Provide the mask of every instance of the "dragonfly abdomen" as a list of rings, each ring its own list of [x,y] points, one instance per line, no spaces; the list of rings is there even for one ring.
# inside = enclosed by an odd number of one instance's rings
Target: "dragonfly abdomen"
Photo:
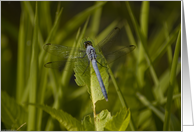
[[[95,59],[94,59],[91,61],[95,72],[100,86],[101,87],[101,91],[102,91],[104,98],[105,96],[106,101],[108,101],[108,98],[106,90],[103,82],[98,68],[97,63]]]

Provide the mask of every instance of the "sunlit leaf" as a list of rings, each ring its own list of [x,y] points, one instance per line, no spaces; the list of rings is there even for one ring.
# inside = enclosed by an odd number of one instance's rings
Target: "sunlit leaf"
[[[120,112],[119,112],[108,121],[106,125],[106,129],[113,131],[125,131],[129,124],[131,115],[130,112],[130,110],[125,108],[122,108]]]

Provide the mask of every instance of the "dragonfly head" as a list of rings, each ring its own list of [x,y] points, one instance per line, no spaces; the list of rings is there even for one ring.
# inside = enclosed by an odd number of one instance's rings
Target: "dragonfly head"
[[[84,43],[84,47],[87,48],[87,46],[91,45],[92,47],[92,42],[90,41],[85,41]]]

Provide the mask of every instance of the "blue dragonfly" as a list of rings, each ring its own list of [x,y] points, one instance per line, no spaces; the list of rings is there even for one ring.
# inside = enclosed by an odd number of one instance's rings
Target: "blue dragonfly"
[[[122,44],[120,43],[115,44],[120,48],[115,48],[115,46],[113,44],[116,38],[120,31],[120,28],[116,27],[117,28],[114,28],[112,32],[99,43],[95,46],[92,41],[88,40],[87,39],[83,41],[83,47],[78,48],[74,54],[72,56],[70,53],[72,49],[72,47],[70,47],[59,45],[48,43],[43,46],[44,50],[54,55],[64,58],[64,61],[55,61],[46,63],[44,66],[48,68],[54,68],[59,67],[63,64],[61,63],[67,62],[68,57],[71,60],[69,61],[68,62],[73,63],[81,61],[87,64],[84,69],[83,74],[84,74],[86,70],[87,70],[90,63],[91,62],[96,75],[104,97],[108,102],[108,97],[99,69],[97,63],[101,65],[99,66],[106,67],[106,65],[105,63],[101,64],[99,60],[103,60],[103,58],[105,58],[107,63],[111,63],[120,58],[126,55],[135,49],[136,45],[132,45],[122,46]],[[103,53],[103,57],[99,52],[99,49]]]

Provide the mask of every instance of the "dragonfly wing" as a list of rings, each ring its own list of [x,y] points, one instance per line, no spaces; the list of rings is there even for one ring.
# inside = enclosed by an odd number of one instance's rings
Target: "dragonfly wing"
[[[64,61],[51,61],[53,62],[49,62],[44,65],[45,67],[49,68],[60,69],[64,66],[66,62]]]
[[[83,57],[85,53],[85,50],[84,50],[80,48],[73,54],[75,55],[70,55],[70,53],[72,49],[71,47],[70,47],[59,45],[48,43],[47,45],[46,43],[43,47],[44,50],[50,53],[59,57],[65,58],[69,58],[69,57],[73,59],[74,58],[76,58]]]
[[[104,55],[104,56],[106,59],[108,64],[109,64],[126,55],[133,51],[136,47],[135,45],[131,45],[123,47],[117,49],[117,50],[114,51]]]
[[[85,52],[86,51],[80,48],[79,47],[77,51],[75,51],[73,55],[70,55],[70,53],[72,49],[71,47],[70,47],[59,45],[52,44],[48,43],[43,46],[44,50],[52,54],[53,55],[55,55],[62,58],[64,60],[62,61],[54,61],[46,63],[44,66],[48,68],[62,69],[65,65],[66,64],[68,63],[73,64],[76,62],[82,61],[83,62],[87,62],[88,60],[87,61],[87,56]],[[71,59],[68,59],[69,58]]]
[[[116,27],[117,28],[114,28],[112,32],[108,34],[106,38],[105,38],[100,42],[98,43],[98,47],[99,46],[101,51],[102,51],[103,54],[105,54],[110,51],[110,49],[113,45],[116,39],[117,38],[120,31],[120,28]]]
[[[79,66],[83,65],[81,64],[84,63],[88,64],[88,59],[86,55],[85,57],[72,59],[70,60],[66,59],[63,61],[55,61],[49,62],[44,65],[46,68],[60,69],[64,69],[62,68],[67,64],[69,64],[73,66],[74,65]],[[83,63],[80,63],[81,62]]]
[[[114,28],[112,32],[104,39],[97,45],[100,47],[100,48],[103,54],[107,61],[107,63],[111,63],[121,57],[126,55],[135,49],[136,46],[134,45],[129,45],[126,40],[124,43],[120,41],[121,37],[121,29],[117,27],[115,28]]]

